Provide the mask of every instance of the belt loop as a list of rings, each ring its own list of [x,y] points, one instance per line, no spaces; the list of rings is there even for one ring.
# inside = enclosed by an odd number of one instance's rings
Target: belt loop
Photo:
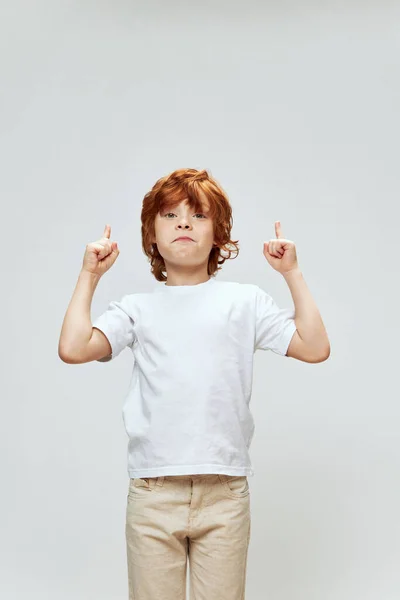
[[[164,476],[161,476],[157,477],[156,485],[162,486],[164,481]]]

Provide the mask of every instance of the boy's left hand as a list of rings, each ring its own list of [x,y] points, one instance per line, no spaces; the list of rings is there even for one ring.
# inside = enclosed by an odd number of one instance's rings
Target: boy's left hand
[[[280,221],[275,221],[275,227],[276,239],[272,239],[268,242],[264,242],[264,247],[263,252],[265,257],[271,266],[277,271],[283,275],[293,270],[298,269],[298,265],[295,245],[294,242],[283,238]]]

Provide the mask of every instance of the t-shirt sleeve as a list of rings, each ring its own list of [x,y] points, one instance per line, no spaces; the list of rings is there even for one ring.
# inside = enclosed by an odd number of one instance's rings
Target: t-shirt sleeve
[[[128,296],[123,296],[120,301],[111,301],[106,311],[99,316],[92,322],[92,326],[102,331],[108,339],[112,349],[112,354],[99,360],[99,362],[106,362],[113,359],[120,354],[123,349],[128,346],[132,346],[136,338],[134,331],[134,321],[131,315]]]
[[[286,355],[287,350],[293,335],[296,330],[295,317],[295,309],[280,308],[269,294],[264,291],[260,287],[256,286],[256,309],[255,338],[255,350],[259,349],[264,350],[271,350],[276,353],[282,355]]]

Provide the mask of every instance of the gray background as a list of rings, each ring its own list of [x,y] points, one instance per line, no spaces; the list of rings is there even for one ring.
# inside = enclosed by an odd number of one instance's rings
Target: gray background
[[[225,264],[218,279],[254,283],[268,291],[281,306],[294,306],[284,279],[270,267],[262,253],[263,243],[274,236],[274,220],[281,220],[284,235],[296,243],[300,267],[319,307],[331,341],[331,359],[321,364],[308,364],[260,351],[256,353],[252,404],[256,427],[251,453],[256,476],[250,478],[252,522],[247,591],[247,600],[395,600],[400,596],[399,486],[398,303],[399,92],[400,4],[393,2],[227,2],[159,2],[15,0],[1,3],[0,9],[2,265],[2,355],[0,542],[0,597],[11,599],[127,599],[124,523],[128,478],[126,468],[127,439],[120,414],[132,367],[129,350],[112,362],[66,365],[58,358],[57,347],[62,321],[78,276],[86,244],[99,238],[108,222],[121,251],[118,261],[99,283],[93,303],[93,318],[124,293],[149,290],[155,283],[140,245],[140,213],[143,196],[158,178],[179,167],[207,168],[229,194],[234,213],[233,239],[240,239],[241,251],[237,259]]]

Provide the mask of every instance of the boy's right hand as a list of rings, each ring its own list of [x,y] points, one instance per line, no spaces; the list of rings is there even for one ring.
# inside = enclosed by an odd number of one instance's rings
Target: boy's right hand
[[[113,265],[119,254],[119,250],[116,242],[110,242],[111,227],[106,224],[103,237],[94,242],[87,244],[83,260],[82,270],[89,272],[96,275],[101,276]]]

